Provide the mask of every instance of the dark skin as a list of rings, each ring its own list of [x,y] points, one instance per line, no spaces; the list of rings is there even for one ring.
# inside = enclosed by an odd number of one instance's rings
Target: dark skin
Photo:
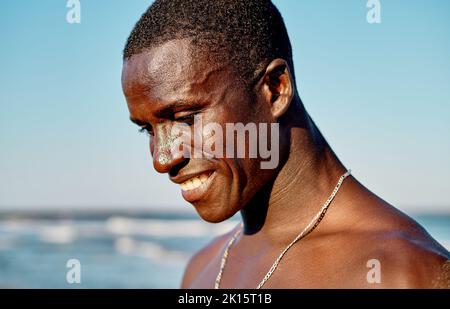
[[[279,254],[312,219],[331,193],[339,178],[346,170],[326,142],[306,112],[298,96],[288,67],[284,59],[274,59],[267,67],[253,89],[255,96],[249,95],[243,82],[228,63],[217,64],[209,60],[185,39],[170,41],[133,56],[124,62],[122,82],[132,121],[150,132],[150,148],[155,169],[161,173],[168,173],[171,180],[180,183],[205,171],[215,175],[207,193],[200,199],[192,203],[201,217],[208,222],[222,222],[240,211],[244,226],[243,231],[231,248],[221,283],[221,288],[253,288],[257,286]],[[361,287],[372,288],[435,287],[444,285],[435,278],[442,276],[442,267],[449,257],[448,251],[437,243],[414,221],[375,195],[352,177],[347,177],[322,221],[314,231],[289,250],[264,288],[356,288]],[[280,163],[276,169],[261,170],[259,158],[203,158],[189,159],[174,151],[168,153],[165,148],[171,139],[166,128],[177,123],[190,123],[193,114],[201,114],[204,122],[215,122],[220,124],[241,122],[268,123],[278,122],[280,126]],[[238,227],[232,231],[214,240],[192,258],[185,272],[182,288],[213,288],[225,246]],[[379,259],[381,266],[381,283],[368,283],[366,262],[371,259]]]

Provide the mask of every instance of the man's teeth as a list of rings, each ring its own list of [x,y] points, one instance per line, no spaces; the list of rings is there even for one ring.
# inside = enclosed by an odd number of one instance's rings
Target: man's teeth
[[[202,175],[192,178],[188,180],[181,184],[180,185],[182,190],[185,191],[193,190],[199,188],[202,184],[206,182],[209,177],[207,174],[202,174]]]

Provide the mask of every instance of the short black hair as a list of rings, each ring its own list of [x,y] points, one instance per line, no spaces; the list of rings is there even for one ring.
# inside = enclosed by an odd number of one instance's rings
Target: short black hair
[[[173,39],[191,38],[194,46],[201,47],[210,53],[215,53],[215,60],[220,54],[220,61],[229,61],[237,73],[246,81],[254,81],[258,76],[273,59],[280,58],[286,60],[293,75],[292,49],[286,28],[282,17],[278,10],[270,0],[156,0],[147,10],[136,24],[128,38],[124,51],[123,59],[128,59],[134,55]]]

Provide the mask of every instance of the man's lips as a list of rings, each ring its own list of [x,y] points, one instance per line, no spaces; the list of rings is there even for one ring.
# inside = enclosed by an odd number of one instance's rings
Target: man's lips
[[[178,177],[172,178],[172,182],[173,181],[179,184],[182,190],[182,195],[185,200],[192,203],[201,199],[205,195],[209,188],[212,182],[215,177],[215,172],[211,171],[206,171],[200,173],[182,176],[183,177]]]

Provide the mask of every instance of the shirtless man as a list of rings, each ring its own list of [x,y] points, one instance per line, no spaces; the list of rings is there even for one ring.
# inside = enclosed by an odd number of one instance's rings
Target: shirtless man
[[[240,211],[243,223],[227,234],[217,238],[192,258],[187,267],[182,284],[182,288],[254,288],[259,285],[265,288],[409,288],[449,287],[449,252],[439,244],[416,222],[374,194],[350,175],[344,179],[347,170],[327,143],[305,109],[296,88],[290,41],[281,16],[269,0],[215,0],[157,0],[140,19],[130,35],[125,48],[122,84],[132,121],[149,132],[154,168],[161,173],[167,173],[172,181],[181,185],[184,198],[193,204],[200,216],[208,222],[222,222]],[[192,125],[194,117],[201,115],[204,123],[216,123],[224,127],[229,123],[279,123],[279,162],[275,169],[261,169],[262,158],[205,157],[189,158],[176,147],[172,147],[173,138],[168,128],[178,124]],[[312,231],[288,248],[288,246],[310,222]],[[265,276],[285,248],[285,254],[270,274]],[[336,187],[334,199],[326,205]]]

